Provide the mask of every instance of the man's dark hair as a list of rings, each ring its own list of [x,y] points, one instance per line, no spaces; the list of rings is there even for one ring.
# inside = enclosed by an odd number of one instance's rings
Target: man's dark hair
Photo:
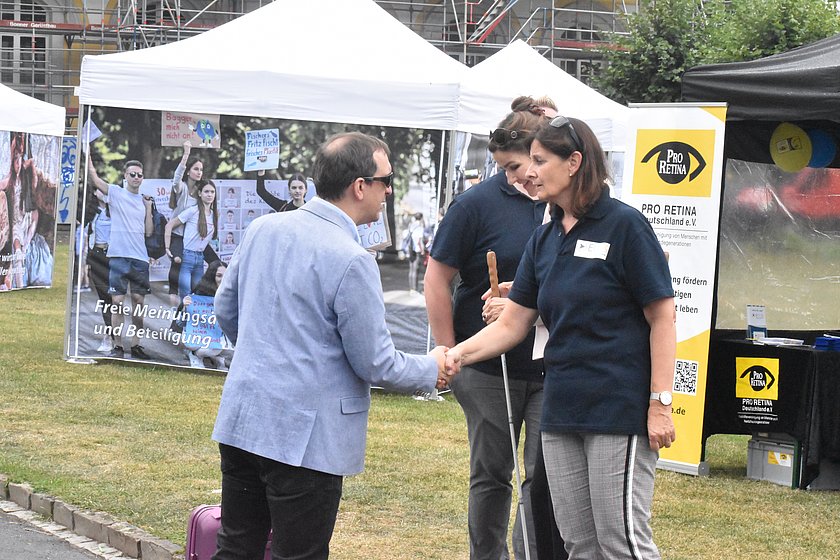
[[[124,163],[123,169],[124,173],[129,167],[135,166],[139,167],[142,171],[143,167],[143,163],[137,160],[130,160]]]
[[[316,154],[313,169],[313,178],[318,196],[323,199],[333,201],[341,199],[347,187],[359,177],[370,177],[376,174],[377,165],[373,158],[375,152],[381,150],[390,155],[388,145],[380,139],[358,132],[348,132],[334,135],[327,139],[319,148]]]

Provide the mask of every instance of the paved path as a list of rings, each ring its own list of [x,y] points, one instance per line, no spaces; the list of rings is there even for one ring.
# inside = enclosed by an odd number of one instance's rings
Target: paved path
[[[101,547],[89,539],[76,536],[59,525],[40,520],[36,514],[26,510],[9,513],[3,510],[14,509],[9,502],[0,502],[4,507],[0,509],[0,560],[95,560],[99,558],[124,558],[120,553],[107,555],[102,553],[110,547]],[[97,550],[100,554],[94,554],[83,546]]]

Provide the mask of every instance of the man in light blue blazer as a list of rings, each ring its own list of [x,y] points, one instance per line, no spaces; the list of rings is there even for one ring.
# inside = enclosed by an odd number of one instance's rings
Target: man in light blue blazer
[[[376,220],[385,197],[390,194],[393,175],[387,144],[376,138],[355,132],[332,136],[318,149],[313,174],[318,196],[295,212],[264,215],[248,226],[215,297],[215,312],[222,329],[237,347],[226,379],[213,435],[220,447],[222,478],[222,521],[215,560],[262,558],[269,529],[273,529],[272,558],[327,559],[344,477],[363,471],[371,384],[400,392],[429,391],[450,381],[443,368],[445,347],[437,347],[427,356],[409,355],[395,349],[387,328],[379,273],[374,257],[361,246],[356,226]]]

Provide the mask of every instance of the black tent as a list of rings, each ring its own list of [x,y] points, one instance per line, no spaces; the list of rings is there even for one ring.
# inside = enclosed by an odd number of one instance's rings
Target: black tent
[[[791,122],[805,129],[814,128],[825,130],[840,146],[840,34],[784,53],[751,61],[698,66],[685,72],[682,79],[682,100],[688,102],[728,102],[725,157],[763,163],[773,163],[769,149],[771,134],[780,122]],[[829,166],[840,167],[840,149],[838,155]]]

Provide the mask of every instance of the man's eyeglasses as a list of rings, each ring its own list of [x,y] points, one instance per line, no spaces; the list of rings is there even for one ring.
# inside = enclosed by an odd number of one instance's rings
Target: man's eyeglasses
[[[568,126],[570,136],[575,144],[575,148],[582,153],[583,151],[583,147],[579,137],[576,132],[570,120],[564,116],[556,116],[550,120],[549,125],[559,129]]]
[[[142,172],[128,172],[129,177],[134,178],[143,178],[144,176]]]
[[[383,183],[387,187],[391,187],[393,182],[394,174],[393,170],[391,173],[385,176],[361,177],[364,181],[369,183],[377,181]]]
[[[498,128],[490,132],[490,137],[493,142],[500,146],[503,146],[525,134],[525,131],[510,130],[503,128]]]

